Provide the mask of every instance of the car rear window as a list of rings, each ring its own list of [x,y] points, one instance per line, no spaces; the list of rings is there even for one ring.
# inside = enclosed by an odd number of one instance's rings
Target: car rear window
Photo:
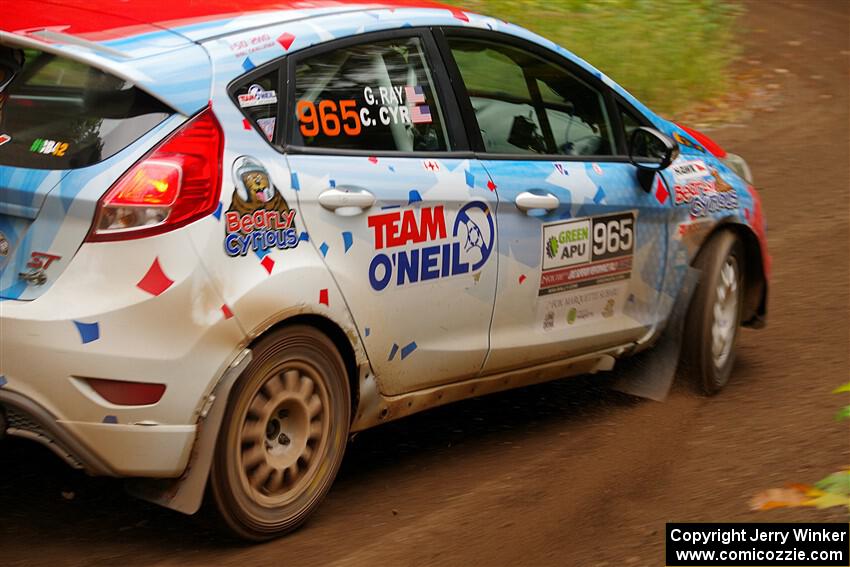
[[[0,54],[0,59],[6,59],[6,68],[12,68],[11,81],[0,85],[0,164],[37,169],[73,169],[93,165],[114,155],[149,131],[173,113],[167,106],[128,82],[89,65],[35,50],[4,50]]]

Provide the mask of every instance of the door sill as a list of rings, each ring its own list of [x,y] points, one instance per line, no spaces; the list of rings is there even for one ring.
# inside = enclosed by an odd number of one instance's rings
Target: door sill
[[[361,388],[359,404],[354,422],[351,427],[351,432],[361,431],[377,425],[414,414],[422,411],[469,398],[573,376],[612,370],[617,357],[627,346],[623,345],[571,358],[545,363],[531,367],[478,377],[394,396],[384,396],[373,387]],[[367,376],[366,381],[375,384],[374,378]]]

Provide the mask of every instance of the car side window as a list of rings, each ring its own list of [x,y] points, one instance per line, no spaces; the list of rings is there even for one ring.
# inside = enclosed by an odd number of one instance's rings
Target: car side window
[[[422,43],[418,37],[409,37],[345,47],[298,60],[295,68],[293,144],[314,148],[383,151],[447,151],[449,146],[443,115]]]
[[[243,114],[250,119],[266,138],[270,142],[274,142],[277,129],[278,101],[278,69],[276,67],[265,73],[254,77],[244,82],[233,91],[233,95]]]
[[[608,156],[616,153],[613,132],[602,93],[562,67],[519,48],[484,39],[449,36],[448,43],[470,98],[487,152],[515,154],[547,154],[571,156]]]

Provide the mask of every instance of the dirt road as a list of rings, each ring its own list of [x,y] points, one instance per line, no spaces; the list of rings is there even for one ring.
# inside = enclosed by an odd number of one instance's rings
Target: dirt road
[[[765,202],[774,267],[769,328],[744,332],[733,383],[718,398],[704,399],[679,386],[666,404],[638,400],[607,390],[607,378],[575,379],[460,403],[363,433],[354,440],[339,478],[326,503],[308,525],[290,537],[261,546],[243,546],[222,540],[203,519],[184,517],[126,497],[117,481],[90,479],[69,470],[43,449],[12,441],[0,453],[0,561],[5,565],[233,565],[237,566],[466,565],[663,565],[664,523],[670,521],[846,521],[846,509],[750,512],[746,501],[757,491],[789,482],[812,482],[850,462],[848,426],[832,419],[842,399],[828,393],[850,375],[848,320],[850,125],[850,4],[845,2],[751,3],[742,37],[746,44],[743,65],[760,66],[771,86],[772,110],[756,110],[744,125],[711,132],[721,144],[749,159]]]

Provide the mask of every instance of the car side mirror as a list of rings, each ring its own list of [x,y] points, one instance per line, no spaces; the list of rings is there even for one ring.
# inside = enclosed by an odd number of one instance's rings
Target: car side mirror
[[[637,176],[642,188],[649,193],[652,189],[652,184],[656,173],[669,167],[679,154],[679,148],[675,141],[654,129],[646,127],[639,127],[633,131],[629,143],[629,162],[637,168]]]

